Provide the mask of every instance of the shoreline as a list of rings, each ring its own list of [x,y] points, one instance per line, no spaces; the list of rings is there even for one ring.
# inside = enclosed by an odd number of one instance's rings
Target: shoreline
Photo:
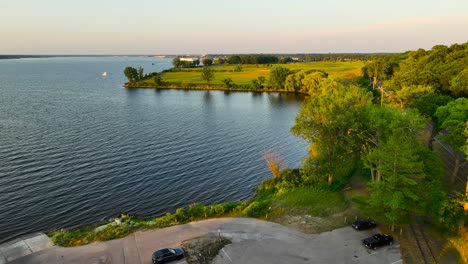
[[[255,90],[249,89],[233,88],[229,88],[217,86],[211,86],[207,85],[203,86],[193,86],[171,85],[149,85],[145,86],[139,85],[128,85],[128,83],[124,83],[123,87],[129,89],[161,89],[172,90],[170,89],[177,90],[188,90],[211,91],[215,91],[236,92],[240,92],[263,93],[283,93],[300,94],[307,95],[307,93],[292,91],[281,90],[269,89]]]

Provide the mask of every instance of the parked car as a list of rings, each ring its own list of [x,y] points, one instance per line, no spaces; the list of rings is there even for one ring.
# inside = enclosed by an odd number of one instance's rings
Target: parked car
[[[363,243],[366,247],[374,250],[378,248],[376,247],[381,247],[387,245],[392,245],[393,243],[393,237],[389,235],[381,233],[382,234],[375,234],[372,236],[367,238],[362,241]]]
[[[373,228],[377,226],[376,222],[374,220],[370,219],[360,219],[354,222],[353,221],[352,227],[356,230],[363,230]]]
[[[176,249],[170,248],[166,248],[155,251],[152,256],[152,262],[155,264],[166,263],[175,260],[179,260],[183,258],[184,256],[184,252],[182,248],[174,248]]]

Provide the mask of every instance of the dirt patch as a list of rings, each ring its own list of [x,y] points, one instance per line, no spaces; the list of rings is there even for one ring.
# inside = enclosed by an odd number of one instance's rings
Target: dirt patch
[[[324,217],[318,217],[305,213],[299,213],[299,210],[292,210],[286,214],[285,214],[267,219],[269,221],[275,222],[308,234],[318,234],[324,232],[329,231],[349,225],[352,222],[358,217],[359,213],[354,207],[349,207],[342,212],[334,214],[330,216]]]
[[[362,217],[354,204],[350,200],[350,198],[356,195],[368,196],[369,194],[367,190],[365,181],[358,175],[354,175],[344,189],[343,193],[349,204],[347,208],[341,212],[325,217],[318,217],[310,214],[310,209],[297,207],[278,208],[272,207],[272,213],[268,216],[266,220],[278,223],[288,227],[293,228],[304,233],[312,234],[316,234],[347,226],[357,219]]]
[[[219,236],[202,236],[182,241],[181,247],[184,249],[186,262],[190,264],[209,264],[224,246],[231,243],[231,241],[223,237]]]

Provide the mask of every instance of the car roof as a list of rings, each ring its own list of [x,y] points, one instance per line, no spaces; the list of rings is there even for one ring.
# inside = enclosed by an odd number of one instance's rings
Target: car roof
[[[373,220],[369,219],[360,219],[355,222],[356,223],[364,223],[373,222]]]
[[[161,249],[154,252],[153,254],[157,256],[162,255],[167,253],[171,253],[170,252],[169,248],[163,248],[165,249]]]

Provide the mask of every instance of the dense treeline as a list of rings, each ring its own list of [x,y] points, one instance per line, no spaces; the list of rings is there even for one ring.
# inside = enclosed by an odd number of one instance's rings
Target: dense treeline
[[[417,98],[419,94],[431,93],[432,92],[449,95],[455,97],[464,97],[468,96],[468,43],[462,44],[454,44],[449,47],[441,45],[434,46],[431,50],[420,49],[403,54],[372,58],[363,69],[363,73],[365,77],[370,79],[374,86],[382,86],[391,93],[389,101],[394,104],[404,104],[406,99]]]
[[[220,64],[228,63],[231,64],[262,64],[283,63],[287,63],[295,61],[304,62],[331,61],[338,61],[361,60],[368,60],[372,57],[377,57],[389,55],[384,53],[332,53],[322,54],[316,53],[318,54],[276,54],[266,55],[244,54],[230,55],[214,54],[209,56],[215,59]]]
[[[421,49],[400,55],[396,55],[374,58],[366,64],[363,70],[363,75],[380,94],[381,105],[390,105],[403,107],[408,106],[416,109],[427,118],[431,120],[433,129],[430,133],[428,143],[430,148],[436,135],[440,133],[438,137],[442,142],[450,144],[453,149],[460,152],[455,158],[452,175],[452,182],[458,175],[459,168],[467,162],[462,152],[468,153],[467,137],[464,133],[468,125],[468,102],[466,98],[468,94],[468,43],[450,45],[449,47],[438,44],[428,51]],[[455,102],[449,103],[456,98]]]
[[[299,83],[305,84],[304,80],[310,79],[311,86],[307,89],[300,86],[296,90],[302,90],[310,95],[310,99],[305,102],[297,117],[292,132],[310,142],[310,155],[303,165],[302,171],[307,172],[312,181],[333,183],[341,174],[342,164],[363,164],[359,166],[369,173],[369,185],[370,197],[358,198],[364,213],[392,226],[408,223],[415,214],[430,218],[433,223],[450,230],[457,230],[458,222],[463,216],[463,204],[468,201],[466,195],[450,196],[444,192],[442,183],[443,165],[438,155],[423,144],[418,136],[423,130],[428,117],[435,125],[431,135],[439,138],[461,154],[456,160],[453,176],[457,176],[458,168],[465,162],[462,150],[468,155],[468,99],[464,98],[468,90],[466,74],[468,62],[468,44],[447,46],[436,46],[430,51],[419,50],[402,54],[373,58],[362,69],[362,78],[353,83],[344,83],[340,80],[326,77],[323,73],[312,73],[305,75]],[[296,78],[293,73],[285,74],[283,68],[282,80],[289,79],[292,84]]]

